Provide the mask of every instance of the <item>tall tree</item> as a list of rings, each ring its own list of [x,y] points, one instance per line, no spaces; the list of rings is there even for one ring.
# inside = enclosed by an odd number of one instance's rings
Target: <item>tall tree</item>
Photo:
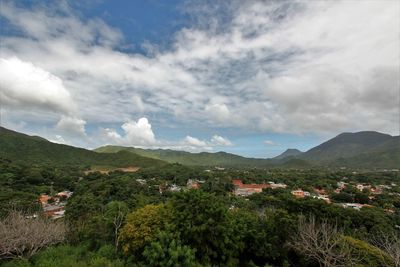
[[[112,225],[113,229],[114,241],[115,249],[117,249],[119,244],[119,238],[118,234],[120,229],[121,228],[124,221],[125,217],[129,210],[127,204],[121,201],[112,201],[106,205],[105,217],[107,222]]]

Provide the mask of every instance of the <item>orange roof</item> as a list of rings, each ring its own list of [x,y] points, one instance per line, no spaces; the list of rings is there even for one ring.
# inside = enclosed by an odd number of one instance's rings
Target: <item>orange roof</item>
[[[43,195],[40,195],[38,199],[40,203],[47,203],[48,201],[51,197],[45,194],[41,194]]]
[[[232,181],[233,185],[238,186],[239,186],[239,187],[243,185],[242,181],[239,179],[233,179]]]
[[[239,187],[239,188],[248,189],[260,189],[272,187],[268,184],[253,184],[255,183],[249,184],[243,184],[241,180],[239,179],[233,179],[232,181],[233,185]]]
[[[248,188],[261,189],[270,187],[270,185],[266,184],[244,184],[240,187],[243,188]]]
[[[196,182],[192,184],[189,186],[193,189],[199,189],[200,187],[199,183]]]

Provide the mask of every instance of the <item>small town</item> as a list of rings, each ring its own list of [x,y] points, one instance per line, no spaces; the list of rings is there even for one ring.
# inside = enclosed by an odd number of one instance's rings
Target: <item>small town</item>
[[[375,206],[371,204],[378,197],[384,193],[390,196],[399,197],[400,193],[391,189],[398,187],[396,183],[374,185],[365,183],[343,182],[348,179],[344,176],[336,185],[335,190],[330,190],[322,188],[311,188],[312,190],[308,191],[298,188],[289,189],[285,183],[276,183],[272,181],[265,183],[243,183],[241,179],[232,179],[231,183],[233,186],[232,194],[236,196],[246,198],[254,194],[257,194],[269,189],[274,190],[280,190],[288,192],[296,199],[312,198],[324,201],[325,203],[358,210],[362,208],[371,208]],[[65,210],[68,200],[74,193],[67,190],[56,193],[55,195],[42,194],[37,198],[42,208],[42,215],[54,219],[58,219],[64,217]],[[135,179],[140,185],[148,188],[156,186],[160,194],[179,192],[184,190],[199,189],[207,182],[203,179],[188,179],[185,186],[178,185],[174,183],[163,182],[161,185],[151,185],[151,181],[157,180],[154,178],[148,182],[144,179]],[[346,202],[346,199],[349,195],[345,193],[349,188],[360,193],[364,197],[359,201],[363,203],[353,202]],[[395,213],[396,211],[393,207],[387,206],[383,208],[386,213]],[[223,171],[226,169],[218,167],[214,170]],[[205,172],[209,173],[213,171],[207,169]],[[123,168],[116,171],[124,172]],[[109,172],[99,172],[108,175]],[[85,175],[95,172],[86,172]]]
[[[0,267],[366,267],[400,267],[400,0],[157,0],[137,1],[87,0],[0,0]]]

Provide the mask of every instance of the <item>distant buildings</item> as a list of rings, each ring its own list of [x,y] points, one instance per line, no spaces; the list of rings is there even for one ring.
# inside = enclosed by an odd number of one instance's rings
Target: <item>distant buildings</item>
[[[366,204],[354,203],[344,203],[339,205],[343,206],[341,207],[348,208],[352,208],[358,210],[359,210],[364,207],[374,207],[371,205]]]
[[[136,181],[142,185],[146,185],[147,183],[147,181],[143,179],[136,179]]]
[[[52,197],[46,194],[41,194],[38,198],[38,200],[41,205],[43,209],[43,214],[48,217],[55,219],[60,218],[64,216],[65,210],[66,200],[72,196],[73,192],[69,191],[61,191],[54,196]]]
[[[199,189],[200,187],[199,181],[194,180],[192,179],[188,179],[187,184],[187,188],[190,189]]]
[[[347,183],[340,181],[341,182],[337,182],[338,189],[337,187],[334,192],[336,193],[340,193],[341,191],[347,187],[348,183]]]
[[[287,185],[282,183],[278,183],[270,182],[269,183],[270,188],[275,189],[283,188],[281,189],[283,189],[287,187]]]
[[[307,191],[303,191],[302,189],[299,189],[291,191],[291,193],[294,197],[298,198],[311,197],[315,199],[317,199],[324,200],[327,204],[331,203],[331,201],[329,197],[324,189],[315,189],[314,187],[314,192],[316,193],[311,193]]]
[[[201,185],[202,184],[206,182],[203,180],[188,179],[186,186],[186,187],[175,185],[177,184],[173,184],[169,185],[168,183],[165,183],[161,185],[159,185],[159,193],[162,194],[167,191],[172,192],[178,192],[182,190],[199,189]]]
[[[73,193],[74,192],[68,191],[64,191],[57,193],[57,196],[61,198],[65,198],[67,199],[71,197]]]
[[[299,198],[304,198],[306,196],[305,191],[302,190],[302,189],[298,189],[296,190],[292,190],[291,193],[294,197]],[[307,193],[309,194],[308,191]]]
[[[251,195],[255,193],[261,193],[263,189],[267,188],[276,189],[281,188],[285,188],[288,186],[280,183],[276,184],[272,182],[271,182],[267,184],[254,184],[256,183],[248,184],[243,184],[241,180],[239,179],[234,179],[233,178],[232,183],[235,187],[234,194],[240,196],[247,196]]]
[[[169,187],[169,191],[172,192],[177,192],[181,191],[181,187],[176,185],[177,184],[173,184]]]
[[[362,192],[364,190],[369,190],[371,189],[371,185],[359,184],[357,184],[356,187],[358,190]]]

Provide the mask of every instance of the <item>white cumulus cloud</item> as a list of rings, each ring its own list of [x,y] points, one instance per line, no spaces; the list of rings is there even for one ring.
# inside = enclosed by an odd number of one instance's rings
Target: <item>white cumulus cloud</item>
[[[177,141],[173,141],[157,139],[147,118],[142,117],[137,122],[132,120],[123,124],[121,127],[123,131],[122,135],[115,130],[109,128],[101,129],[101,139],[108,144],[138,147],[143,148],[158,149],[156,148],[181,150],[193,152],[212,151],[214,147],[221,146],[231,146],[232,144],[228,139],[218,135],[214,135],[209,141],[196,138],[189,135],[182,139]]]
[[[85,126],[87,122],[83,120],[75,117],[62,116],[60,120],[58,121],[56,125],[56,129],[68,134],[86,136]]]
[[[16,57],[12,57],[8,58],[0,58],[0,91],[2,100],[4,105],[21,108],[33,107],[39,109],[47,109],[56,112],[71,113],[74,109],[74,105],[70,93],[64,86],[62,80],[58,77],[43,69],[34,65],[30,62],[23,61]]]
[[[151,118],[154,126],[175,128],[179,136],[179,127],[210,129],[210,136],[215,130],[222,133],[228,128],[244,133],[336,134],[342,131],[375,130],[397,134],[399,125],[399,61],[400,1],[230,1],[228,5],[218,1],[213,5],[196,6],[187,9],[194,21],[174,33],[170,46],[157,50],[157,44],[145,44],[151,54],[127,53],[118,48],[125,46],[123,33],[97,18],[83,19],[65,4],[62,14],[57,12],[57,4],[47,8],[33,7],[22,8],[6,1],[0,10],[1,17],[20,32],[1,36],[2,59],[0,68],[1,92],[6,111],[4,120],[48,125],[50,119],[42,114],[27,118],[19,109],[29,107],[64,113],[68,117],[85,118],[86,123],[103,128],[104,136],[121,144],[163,147],[178,145],[195,147],[196,143],[211,149],[217,141],[185,138],[174,143],[156,139],[148,121],[130,121],[133,115]],[[121,132],[107,127],[124,124]]]
[[[280,145],[271,140],[265,140],[263,143],[270,146],[275,146]]]
[[[213,137],[211,139],[211,143],[212,143],[217,146],[231,146],[233,145],[231,141],[221,136],[217,135],[213,135]]]

